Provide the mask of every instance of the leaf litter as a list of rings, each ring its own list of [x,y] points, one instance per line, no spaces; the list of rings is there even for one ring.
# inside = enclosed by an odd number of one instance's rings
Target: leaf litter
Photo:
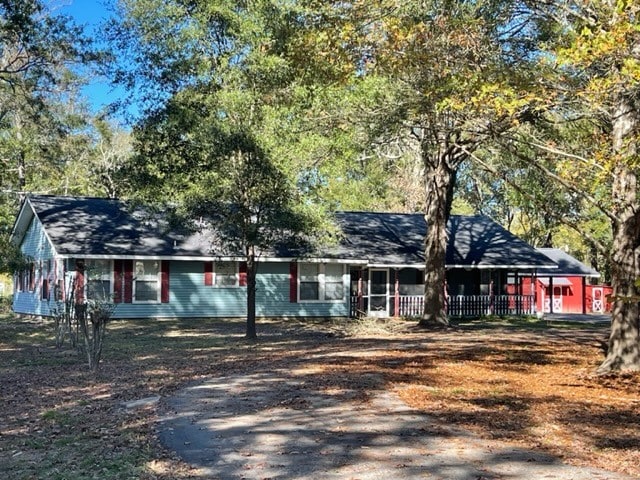
[[[243,339],[244,323],[237,320],[143,320],[114,322],[108,328],[103,363],[97,377],[92,377],[83,361],[73,350],[60,351],[54,348],[53,327],[48,321],[0,320],[0,380],[2,412],[0,419],[0,473],[6,478],[102,478],[183,479],[196,478],[197,471],[160,447],[155,435],[156,407],[154,402],[130,409],[123,407],[129,402],[157,396],[165,397],[190,384],[212,376],[287,370],[299,383],[294,397],[274,398],[275,404],[294,409],[305,409],[304,392],[312,388],[351,400],[368,401],[373,390],[393,390],[410,406],[440,420],[443,425],[466,429],[487,440],[498,440],[551,453],[569,464],[596,467],[640,477],[640,376],[636,374],[597,376],[593,373],[603,357],[602,343],[607,327],[564,330],[557,328],[532,328],[487,323],[435,331],[416,330],[414,322],[399,321],[369,322],[329,321],[259,320],[259,341],[251,343]]]

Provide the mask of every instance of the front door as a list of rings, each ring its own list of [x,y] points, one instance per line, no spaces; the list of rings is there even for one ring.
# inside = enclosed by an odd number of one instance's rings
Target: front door
[[[389,297],[388,293],[389,285],[389,274],[388,269],[371,269],[369,277],[369,315],[377,317],[389,317]]]

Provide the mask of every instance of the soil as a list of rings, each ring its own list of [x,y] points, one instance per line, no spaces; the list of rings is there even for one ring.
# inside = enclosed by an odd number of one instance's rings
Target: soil
[[[0,476],[7,478],[112,478],[175,479],[201,478],[199,470],[164,447],[157,436],[163,431],[159,419],[171,409],[171,400],[192,386],[224,378],[249,378],[253,375],[284,375],[295,380],[299,388],[276,388],[272,406],[294,414],[314,406],[306,392],[315,392],[349,406],[368,409],[387,394],[403,400],[412,414],[428,415],[430,424],[425,433],[453,428],[470,432],[488,448],[495,444],[519,450],[530,449],[572,465],[603,469],[640,479],[640,383],[638,374],[598,376],[593,373],[603,357],[603,342],[607,335],[607,326],[526,324],[517,322],[472,322],[442,331],[418,331],[412,321],[361,324],[340,322],[258,321],[258,342],[245,342],[243,321],[181,320],[148,320],[116,322],[109,326],[102,366],[97,378],[90,374],[83,359],[72,349],[55,349],[52,326],[48,321],[0,320]],[[133,409],[128,402],[160,396],[160,401],[141,402]]]

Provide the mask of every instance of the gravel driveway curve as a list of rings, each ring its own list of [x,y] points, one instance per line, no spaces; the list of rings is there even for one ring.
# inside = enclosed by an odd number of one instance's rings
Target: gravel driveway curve
[[[500,442],[481,440],[466,432],[452,428],[407,407],[394,393],[374,388],[368,402],[325,391],[315,391],[306,387],[304,382],[285,372],[272,372],[252,375],[236,375],[213,378],[182,390],[173,397],[162,399],[158,429],[161,443],[198,469],[201,478],[220,479],[356,479],[363,480],[386,479],[437,479],[460,480],[511,479],[624,480],[632,477],[594,469],[569,466],[546,454],[519,449]],[[372,386],[381,381],[372,375]]]

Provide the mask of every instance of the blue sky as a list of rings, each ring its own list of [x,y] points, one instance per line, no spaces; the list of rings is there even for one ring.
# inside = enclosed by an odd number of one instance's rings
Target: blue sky
[[[59,2],[60,8],[55,12],[71,16],[77,24],[84,26],[87,34],[95,38],[97,33],[99,23],[105,19],[109,13],[105,5],[105,0],[63,0]],[[83,89],[83,93],[87,96],[90,106],[94,112],[99,112],[104,106],[118,98],[122,91],[114,90],[106,81],[95,80]]]

